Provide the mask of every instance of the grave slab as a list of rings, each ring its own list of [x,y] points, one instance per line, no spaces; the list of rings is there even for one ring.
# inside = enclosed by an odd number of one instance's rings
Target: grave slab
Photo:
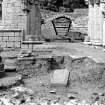
[[[51,87],[56,86],[67,86],[68,81],[69,77],[69,70],[65,69],[58,69],[54,71],[52,75],[51,73],[51,78],[50,85]]]

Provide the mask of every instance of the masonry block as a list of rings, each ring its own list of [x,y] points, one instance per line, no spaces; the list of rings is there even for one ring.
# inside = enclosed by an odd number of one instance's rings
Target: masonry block
[[[68,81],[69,77],[69,70],[65,69],[57,69],[59,70],[55,70],[53,74],[51,76],[50,86],[52,87],[53,86],[67,86]]]
[[[9,37],[9,41],[15,41],[14,37]]]
[[[8,37],[3,37],[3,41],[8,41]]]
[[[21,43],[19,42],[14,42],[15,47],[20,47],[21,45]]]
[[[28,48],[28,45],[26,45],[23,44],[22,43],[21,48],[26,49]]]
[[[4,36],[4,33],[0,32],[0,36]]]
[[[0,41],[2,41],[2,37],[0,37]]]
[[[12,32],[5,32],[5,36],[14,36],[14,33]]]
[[[33,45],[31,44],[29,44],[29,48],[32,49]]]
[[[1,47],[6,47],[7,43],[5,42],[1,42]]]
[[[19,37],[14,37],[14,41],[21,41],[21,38]]]
[[[15,32],[15,36],[20,36],[21,33],[19,32]]]

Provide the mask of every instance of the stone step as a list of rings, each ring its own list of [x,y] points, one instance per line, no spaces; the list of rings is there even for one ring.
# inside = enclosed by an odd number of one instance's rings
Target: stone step
[[[51,76],[50,86],[52,87],[55,86],[67,86],[68,81],[69,77],[69,71],[66,69],[57,69],[59,70],[55,70],[53,74]]]
[[[6,76],[2,78],[0,78],[0,88],[4,89],[5,87],[6,89],[15,85],[21,84],[22,78],[22,77],[23,76],[19,75],[15,74],[17,75],[7,76]]]

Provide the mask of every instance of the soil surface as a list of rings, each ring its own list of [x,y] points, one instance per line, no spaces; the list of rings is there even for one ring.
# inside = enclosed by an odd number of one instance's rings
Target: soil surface
[[[105,63],[105,52],[102,51],[103,48],[98,49],[93,47],[94,46],[89,46],[82,43],[47,43],[43,45],[36,45],[37,50],[42,50],[46,51],[50,50],[51,51],[50,55],[51,55],[51,58],[47,58],[50,56],[47,56],[46,57],[45,52],[41,54],[46,58],[36,58],[36,60],[32,61],[24,61],[18,63],[20,63],[18,68],[17,73],[21,74],[26,76],[25,80],[24,78],[25,86],[33,90],[38,97],[45,97],[48,99],[52,99],[57,97],[61,97],[62,100],[67,100],[69,95],[71,94],[82,100],[85,99],[85,100],[89,100],[92,94],[95,93],[101,94],[105,92],[105,81],[104,77]],[[70,71],[70,75],[69,84],[67,88],[65,87],[50,87],[50,75],[53,71],[54,70],[58,68],[65,68],[67,67]],[[55,91],[55,93],[50,93],[50,91]],[[4,55],[5,55],[5,53],[1,54]]]

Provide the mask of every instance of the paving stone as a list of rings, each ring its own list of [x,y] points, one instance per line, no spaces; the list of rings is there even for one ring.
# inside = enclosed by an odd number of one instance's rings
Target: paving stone
[[[69,71],[66,69],[57,69],[59,70],[55,70],[53,74],[51,76],[51,81],[49,82],[51,82],[50,86],[52,87],[53,86],[67,86],[69,74]]]

